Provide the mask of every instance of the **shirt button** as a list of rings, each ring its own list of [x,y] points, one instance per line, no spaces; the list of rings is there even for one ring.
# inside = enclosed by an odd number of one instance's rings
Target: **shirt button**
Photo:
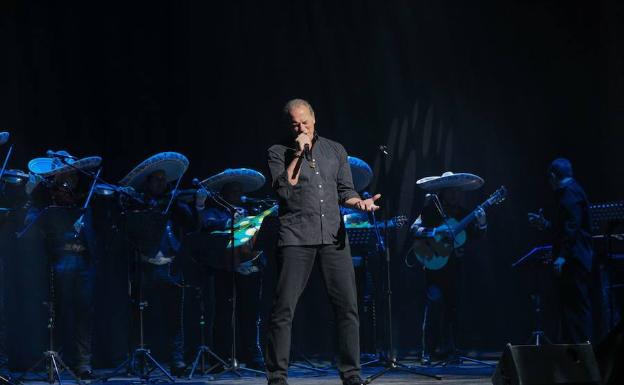
[[[316,174],[319,175],[319,172],[317,170]]]
[[[317,186],[320,188],[322,188],[322,185],[320,184]]]
[[[321,214],[322,217],[324,217],[324,214]]]
[[[322,199],[319,201],[322,203],[325,201]]]

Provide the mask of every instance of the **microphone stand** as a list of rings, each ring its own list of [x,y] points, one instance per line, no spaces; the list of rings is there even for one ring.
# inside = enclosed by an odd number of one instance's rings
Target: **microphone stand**
[[[400,371],[431,378],[438,380],[442,379],[440,376],[422,372],[417,370],[398,361],[394,352],[392,314],[392,303],[391,274],[390,265],[391,259],[390,248],[386,242],[378,242],[378,251],[385,261],[386,279],[386,312],[387,324],[386,331],[387,350],[384,356],[380,354],[377,360],[367,363],[367,365],[380,364],[386,368],[366,378],[362,383],[369,384],[388,373]],[[386,166],[388,154],[388,147],[383,145],[379,147],[381,154],[381,169],[386,171],[382,174],[384,177],[384,183],[379,183],[380,186],[387,186],[388,172]],[[384,238],[387,243],[389,232],[388,231],[388,198],[382,208],[384,220]],[[387,191],[380,191],[381,195],[388,197]],[[378,230],[375,231],[381,241]]]
[[[242,377],[240,371],[246,371],[258,375],[264,375],[264,372],[240,366],[236,356],[236,312],[237,296],[236,285],[235,242],[235,218],[238,211],[236,207],[231,204],[218,194],[214,192],[208,195],[215,203],[227,210],[230,214],[230,258],[231,280],[231,336],[232,340],[230,361],[228,366],[224,366],[223,371],[213,376],[215,380],[227,373],[233,373],[238,377]]]
[[[4,175],[8,162],[11,157],[13,149],[13,145],[11,145],[8,150],[6,155],[1,169],[0,170],[0,181],[1,181]]]

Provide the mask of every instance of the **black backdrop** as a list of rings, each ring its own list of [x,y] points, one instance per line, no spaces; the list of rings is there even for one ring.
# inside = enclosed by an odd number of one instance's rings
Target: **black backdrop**
[[[526,213],[549,202],[544,168],[554,156],[569,156],[592,201],[622,199],[621,149],[624,137],[623,8],[616,0],[583,1],[364,1],[211,2],[207,1],[97,2],[2,2],[2,74],[0,97],[0,129],[10,129],[16,152],[10,166],[24,169],[29,158],[43,155],[46,149],[67,149],[77,155],[103,155],[105,177],[116,181],[138,162],[157,151],[174,150],[186,154],[192,162],[185,182],[221,171],[224,167],[252,167],[265,172],[265,149],[284,132],[278,123],[281,105],[292,96],[309,99],[317,111],[317,128],[323,135],[342,142],[350,154],[366,159],[380,176],[379,144],[389,144],[387,196],[381,202],[393,212],[416,216],[423,197],[413,184],[418,178],[447,170],[476,172],[485,178],[486,186],[466,199],[473,204],[503,183],[511,190],[508,202],[489,213],[490,231],[465,269],[460,342],[467,348],[498,349],[507,341],[522,342],[531,328],[523,277],[509,269],[510,262],[541,240],[526,227]],[[399,349],[407,350],[418,346],[422,275],[401,265],[407,239],[404,231],[395,238],[393,270]],[[22,287],[29,292],[42,292],[43,284],[32,282]],[[370,189],[380,190],[376,179]]]

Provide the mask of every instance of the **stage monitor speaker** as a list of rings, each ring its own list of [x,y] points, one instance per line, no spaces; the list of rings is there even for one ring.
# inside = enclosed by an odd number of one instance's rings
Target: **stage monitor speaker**
[[[602,342],[597,345],[596,354],[597,360],[599,364],[603,380],[605,385],[620,385],[624,384],[624,322],[620,321],[618,325],[612,330],[608,334]]]
[[[492,378],[493,385],[547,385],[556,384],[561,385],[565,384],[570,385],[601,385],[601,377],[592,346],[591,344],[557,345],[552,344],[544,345],[507,345]]]

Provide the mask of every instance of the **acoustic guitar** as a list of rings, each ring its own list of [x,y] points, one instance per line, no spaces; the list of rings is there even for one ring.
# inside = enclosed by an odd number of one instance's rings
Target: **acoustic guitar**
[[[417,260],[428,270],[437,270],[441,269],[446,265],[453,250],[464,245],[467,239],[466,231],[466,227],[474,221],[477,217],[477,213],[479,209],[485,210],[492,206],[500,204],[505,200],[507,192],[506,187],[502,186],[490,196],[490,197],[459,221],[454,218],[449,218],[441,225],[428,232],[425,232],[416,239],[412,247],[413,252]]]

